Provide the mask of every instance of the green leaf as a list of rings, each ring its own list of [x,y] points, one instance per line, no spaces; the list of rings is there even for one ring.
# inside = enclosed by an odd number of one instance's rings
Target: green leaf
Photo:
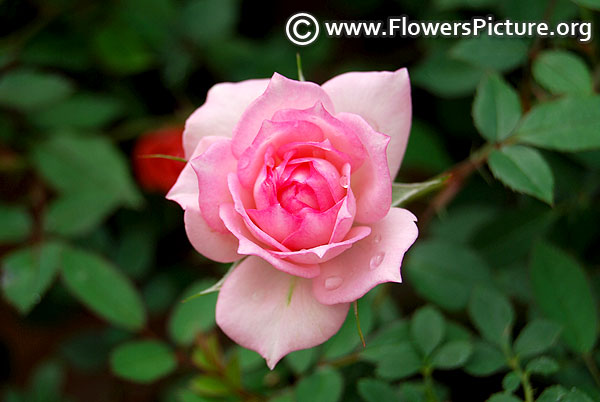
[[[510,340],[512,328],[514,321],[514,311],[510,302],[504,295],[493,289],[479,286],[474,289],[468,307],[468,312],[471,320],[485,339],[500,346],[506,345]]]
[[[179,25],[184,34],[199,45],[209,45],[228,37],[233,31],[238,18],[237,13],[238,8],[235,0],[189,0],[181,10]]]
[[[554,323],[554,322],[542,319],[538,319],[528,323],[520,333],[515,342],[514,347],[515,353],[522,358],[530,357],[542,353],[552,346],[557,341],[561,331],[561,327]]]
[[[532,286],[535,299],[545,316],[562,325],[562,337],[572,350],[579,353],[586,353],[592,350],[596,340],[598,329],[598,319],[596,307],[587,278],[583,269],[572,257],[552,245],[545,243],[538,243],[534,249],[531,264],[531,272]]]
[[[576,3],[584,7],[600,11],[600,0],[572,0]]]
[[[502,77],[496,74],[493,74],[485,77],[479,85],[474,100],[472,113],[475,125],[483,137],[492,142],[501,141],[508,137],[512,132],[521,118],[521,104],[517,93]]]
[[[3,276],[1,281],[5,297],[12,304],[23,314],[28,313],[39,301],[51,284],[60,266],[60,256],[62,249],[61,244],[50,242],[42,245],[32,246],[18,250],[6,256],[2,263]]]
[[[56,134],[35,146],[31,157],[38,170],[48,183],[61,193],[60,197],[52,203],[45,219],[46,230],[66,235],[78,235],[90,230],[96,226],[119,205],[124,204],[134,206],[139,204],[141,197],[136,188],[123,155],[106,138],[91,136],[78,136],[70,134]]]
[[[421,358],[411,342],[407,341],[402,341],[372,348],[368,347],[361,353],[361,357],[366,360],[377,364],[376,374],[380,377],[386,379],[399,379],[408,377],[416,373],[421,369],[423,362]]]
[[[560,402],[564,401],[564,397],[570,392],[561,385],[555,385],[545,389],[539,397],[538,396],[537,402],[556,402],[560,401]]]
[[[580,390],[576,388],[572,388],[565,398],[562,400],[565,402],[593,402],[592,398],[590,398],[587,394]]]
[[[60,397],[62,394],[61,389],[64,383],[65,375],[63,367],[57,361],[45,361],[37,367],[30,381],[29,392],[29,401],[34,402],[55,402],[65,400]]]
[[[491,396],[487,401],[488,402],[522,402],[521,399],[520,399],[515,396],[508,393],[496,393]]]
[[[475,236],[477,230],[499,214],[497,208],[490,204],[476,203],[468,203],[466,204],[449,208],[448,214],[439,214],[431,223],[429,229],[433,237],[459,243],[468,244]]]
[[[113,265],[96,255],[85,251],[71,248],[66,248],[63,252],[63,267],[62,274],[66,285],[76,298],[89,308],[109,321],[114,324],[130,330],[139,330],[144,326],[146,317],[141,297],[129,280]]]
[[[80,136],[66,133],[53,135],[47,140],[37,145],[34,150],[33,157],[34,162],[42,175],[53,187],[62,192],[79,192],[84,191],[107,192],[120,194],[120,199],[132,204],[137,204],[140,198],[129,172],[128,164],[119,150],[104,137],[90,136]]]
[[[488,376],[497,372],[504,368],[506,365],[506,361],[504,356],[498,348],[485,342],[476,342],[473,347],[473,351],[465,367],[465,371],[470,374],[476,376]]]
[[[430,240],[418,242],[411,251],[410,256],[404,268],[409,280],[420,295],[446,309],[452,311],[460,310],[466,307],[473,287],[479,283],[491,283],[490,269],[479,255],[465,246],[444,241],[435,241]]]
[[[111,370],[118,376],[131,381],[143,383],[149,383],[165,376],[172,372],[177,367],[177,361],[175,356],[171,349],[165,344],[159,341],[147,340],[142,341],[133,341],[120,345],[111,353],[110,360]]]
[[[44,128],[78,128],[83,129],[101,127],[109,123],[119,116],[123,111],[123,105],[118,99],[98,94],[89,94],[84,93],[77,94],[63,101],[50,105],[32,116],[35,124]]]
[[[458,340],[452,341],[446,343],[436,350],[432,357],[431,361],[434,368],[447,370],[454,369],[461,367],[467,362],[473,350],[473,347],[470,341]]]
[[[61,76],[28,69],[11,70],[4,74],[0,80],[0,105],[17,109],[26,112],[46,106],[65,98],[72,93],[73,89],[71,82]]]
[[[442,140],[442,138],[436,130],[428,124],[420,120],[413,120],[408,143],[402,162],[403,171],[406,169],[410,170],[415,169],[415,170],[429,172],[433,174],[444,171],[452,165],[452,160],[446,147]]]
[[[104,27],[93,36],[93,48],[96,55],[100,60],[102,64],[112,71],[121,74],[129,74],[138,73],[147,69],[151,66],[154,56],[147,48],[137,31],[124,24],[113,23]]]
[[[460,40],[450,51],[451,56],[457,59],[478,67],[498,71],[508,71],[513,69],[524,63],[527,59],[528,46],[526,40],[514,38],[506,38],[484,35]]]
[[[229,386],[225,383],[223,379],[209,376],[205,375],[201,375],[194,378],[191,382],[191,388],[196,392],[204,396],[211,397],[221,397],[229,395],[233,392],[232,391]]]
[[[495,217],[479,227],[472,237],[473,244],[481,255],[491,264],[497,267],[504,267],[519,260],[528,254],[534,242],[539,239],[547,232],[558,216],[550,209],[544,206],[536,204],[516,209],[506,209]]]
[[[293,371],[298,374],[302,374],[308,370],[316,360],[318,357],[318,348],[310,348],[307,349],[295,351],[287,355],[285,358],[286,363],[290,366]]]
[[[387,383],[379,380],[368,378],[361,378],[358,382],[357,388],[360,396],[367,402],[377,402],[394,401],[398,400],[398,393]]]
[[[405,205],[412,201],[443,187],[449,177],[450,176],[441,176],[443,177],[438,177],[425,182],[417,183],[392,183],[392,206],[396,207]]]
[[[565,98],[540,104],[531,109],[524,118],[521,125],[516,129],[516,136],[520,142],[546,148],[565,152],[582,151],[600,148],[600,96],[596,95],[591,97],[573,98]]]
[[[26,208],[19,206],[0,204],[0,244],[15,243],[23,241],[30,235],[33,225],[33,221]]]
[[[171,337],[177,344],[188,345],[192,343],[198,333],[211,329],[215,324],[215,316],[216,294],[209,294],[183,302],[186,298],[201,291],[210,285],[211,280],[204,280],[194,284],[183,293],[179,299],[177,304],[171,313],[168,324],[168,330]]]
[[[504,390],[510,393],[512,393],[516,391],[520,385],[520,377],[514,372],[510,372],[505,375],[505,376],[502,381],[502,385]]]
[[[429,356],[433,350],[437,347],[444,338],[445,328],[445,324],[444,317],[434,308],[430,306],[426,306],[421,308],[415,312],[412,318],[410,326],[410,330],[413,341],[425,357]]]
[[[322,357],[329,360],[339,358],[348,354],[360,346],[362,348],[361,340],[357,330],[356,320],[353,309],[351,308],[344,323],[339,331],[323,345],[323,352]],[[361,328],[364,335],[368,335],[373,326],[374,320],[374,316],[372,307],[372,303],[365,302],[361,304],[360,315]],[[367,298],[374,297],[371,295],[366,295]]]
[[[84,189],[80,192],[70,191],[60,196],[51,202],[46,212],[44,219],[44,229],[49,232],[69,236],[73,236],[87,233],[99,225],[119,204],[119,195],[111,192],[94,191]],[[87,208],[81,208],[84,204]]]
[[[315,372],[309,376],[302,379],[298,384],[296,388],[296,398],[297,402],[335,402],[341,400],[343,388],[343,377],[339,372],[332,369],[324,369]]]
[[[535,79],[539,84],[554,94],[559,94],[586,95],[591,94],[593,90],[593,86],[591,74],[584,61],[577,55],[567,51],[561,50],[549,50],[540,53],[533,63],[532,71]]]
[[[552,171],[547,163],[539,152],[532,148],[520,145],[505,146],[499,150],[492,151],[489,158],[488,163],[493,174],[498,179],[513,190],[525,193],[533,196],[549,204],[553,202],[554,179]]]
[[[463,61],[454,59],[450,57],[445,50],[431,52],[427,58],[416,66],[411,72],[411,81],[420,86],[441,97],[451,98],[463,96],[469,94],[477,85],[484,74],[483,70]]]
[[[526,369],[527,372],[532,373],[544,375],[549,375],[553,374],[559,370],[559,365],[555,359],[545,356],[541,356],[532,360],[527,364]]]
[[[560,385],[554,385],[554,386],[547,388],[540,396],[537,400],[537,402],[558,402],[556,401],[565,402],[594,402],[591,398],[583,392],[578,389],[573,387],[571,390],[567,390],[567,389]]]

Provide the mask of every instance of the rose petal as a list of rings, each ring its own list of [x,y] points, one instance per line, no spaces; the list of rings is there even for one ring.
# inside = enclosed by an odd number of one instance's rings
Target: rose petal
[[[299,264],[284,260],[275,255],[273,252],[256,243],[252,235],[246,226],[241,216],[237,213],[232,204],[223,204],[220,209],[220,216],[226,226],[234,236],[238,238],[239,242],[238,253],[244,255],[254,255],[263,259],[279,270],[289,274],[305,278],[313,278],[319,275],[320,271],[319,265],[313,264]]]
[[[287,252],[272,251],[271,253],[279,257],[298,264],[319,264],[323,262],[328,261],[336,257],[343,252],[351,247],[356,242],[368,236],[371,232],[371,228],[367,226],[356,226],[349,230],[345,238],[338,242],[322,245],[309,249]]]
[[[368,224],[379,221],[386,215],[391,205],[392,197],[392,182],[389,171],[386,153],[390,137],[373,130],[362,117],[349,113],[339,113],[336,117],[354,130],[360,137],[365,147],[368,156],[362,166],[352,174],[351,186],[356,198],[356,222]]]
[[[327,94],[323,91],[319,85],[311,82],[302,82],[288,79],[279,74],[275,73],[271,79],[267,88],[264,93],[248,106],[233,131],[233,154],[239,158],[242,154],[253,142],[264,120],[270,120],[275,112],[282,109],[305,109],[313,106],[316,102],[321,102],[327,110],[334,114],[333,105]]]
[[[288,109],[279,111],[274,115],[272,120],[276,122],[295,121],[303,121],[317,125],[332,145],[334,149],[343,153],[349,157],[351,166],[353,171],[359,168],[363,162],[366,156],[362,142],[353,129],[344,124],[326,110],[324,106],[319,102],[310,108],[302,110]]]
[[[310,281],[300,278],[296,278],[276,270],[266,262],[256,257],[248,257],[227,278],[219,293],[216,309],[216,321],[220,328],[233,340],[242,346],[256,351],[266,359],[268,365],[272,370],[282,357],[293,351],[312,347],[321,344],[337,332],[345,320],[349,303],[328,306],[318,303],[312,294]]]
[[[313,280],[313,289],[315,296],[319,302],[329,305],[357,300],[378,284],[386,282],[401,282],[400,266],[405,253],[417,238],[418,230],[415,223],[416,219],[412,213],[404,209],[398,208],[391,208],[388,214],[383,220],[371,225],[372,231],[369,236],[357,242],[348,250],[333,259],[321,264],[321,275]]]
[[[192,245],[199,253],[212,260],[225,263],[232,262],[240,259],[242,256],[237,253],[238,245],[238,240],[232,233],[222,233],[212,230],[206,223],[199,209],[190,209],[185,210],[184,217],[185,228],[189,240]]]
[[[198,196],[198,203],[203,216],[207,223],[213,230],[225,233],[227,230],[219,217],[219,205],[225,203],[230,203],[232,200],[227,181],[227,175],[232,172],[235,172],[237,165],[237,161],[231,153],[231,139],[219,137],[219,139],[209,146],[207,150],[199,156],[192,160],[191,164],[197,176]]]
[[[186,158],[191,161],[191,156],[196,146],[203,137],[211,135],[231,138],[234,127],[250,103],[261,95],[267,87],[269,80],[264,79],[250,80],[235,83],[219,83],[212,87],[208,92],[205,103],[188,118],[183,136],[183,142]]]
[[[180,174],[176,182],[166,196],[167,199],[177,202],[184,210],[191,207],[194,208],[198,208],[198,180],[190,162],[194,158],[199,156],[208,149],[209,146],[221,139],[221,137],[212,136],[208,136],[202,138]]]
[[[241,183],[246,187],[250,188],[253,184],[259,172],[264,164],[264,160],[268,149],[272,149],[276,151],[278,147],[290,142],[305,141],[322,141],[324,137],[323,133],[317,125],[303,121],[281,122],[274,122],[267,120],[262,123],[257,140],[248,148],[242,154],[239,159],[238,168],[238,176]]]
[[[247,228],[251,233],[250,239],[251,237],[275,249],[282,251],[290,251],[288,248],[257,226],[247,213],[247,209],[254,209],[254,204],[239,181],[236,174],[230,173],[227,178],[229,189],[233,199],[235,211],[237,212]]]
[[[322,87],[332,99],[337,112],[348,112],[357,114],[364,118],[376,131],[390,136],[391,140],[387,150],[388,163],[391,177],[395,178],[401,163],[407,143],[410,130],[412,109],[411,105],[410,84],[407,70],[403,68],[394,72],[355,72],[343,74],[333,78],[322,85]]]
[[[262,230],[267,231],[275,239],[280,242],[284,240],[288,235],[298,229],[301,223],[300,218],[291,214],[278,204],[275,204],[267,208],[259,210],[253,209],[247,209],[246,211],[252,219]]]
[[[314,212],[308,208],[302,211],[301,223],[298,229],[287,236],[281,243],[290,250],[297,250],[313,248],[321,245],[328,244],[335,226],[338,214],[344,202],[345,198],[328,210],[321,212]]]

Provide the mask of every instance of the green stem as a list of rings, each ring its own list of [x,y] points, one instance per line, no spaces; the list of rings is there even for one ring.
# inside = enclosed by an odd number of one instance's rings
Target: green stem
[[[301,58],[299,52],[297,52],[296,55],[296,59],[298,74],[298,80],[301,81],[305,81],[305,78],[303,73],[302,66]]]
[[[424,382],[426,398],[427,402],[437,402],[437,398],[434,387],[434,384],[432,376],[432,370],[430,366],[426,366],[422,371],[423,379],[424,377]]]
[[[583,354],[583,359],[585,363],[587,368],[597,385],[600,387],[600,371],[597,366],[593,358],[590,354]]]
[[[507,360],[507,363],[512,370],[519,376],[523,390],[525,398],[525,402],[534,402],[534,394],[533,389],[530,382],[529,373],[523,370],[521,366],[520,361],[517,356],[513,354],[509,345],[507,341],[502,347],[502,349]]]
[[[359,316],[358,305],[358,300],[357,300],[353,302],[354,312],[356,320],[357,329],[363,348],[366,347],[366,344],[364,336],[362,331],[361,328]]]

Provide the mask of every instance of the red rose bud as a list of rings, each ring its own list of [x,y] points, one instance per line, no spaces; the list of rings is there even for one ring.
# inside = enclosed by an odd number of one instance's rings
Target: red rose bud
[[[149,191],[157,191],[166,194],[175,183],[185,163],[180,161],[159,157],[155,157],[152,155],[163,155],[184,158],[184,153],[182,145],[182,138],[183,128],[178,127],[165,129],[145,134],[138,139],[133,151],[133,160],[135,173],[140,184],[143,188]]]

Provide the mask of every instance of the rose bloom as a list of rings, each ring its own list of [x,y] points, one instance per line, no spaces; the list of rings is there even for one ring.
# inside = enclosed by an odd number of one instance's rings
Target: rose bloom
[[[143,156],[159,154],[184,158],[184,152],[182,142],[182,136],[183,128],[177,127],[172,127],[144,134],[138,139],[134,147],[133,154],[133,163],[136,176],[141,186],[145,189],[151,191],[157,191],[164,194],[174,185],[185,164],[179,161],[160,158],[147,158]]]
[[[411,121],[410,84],[406,68],[393,72],[357,72],[340,75],[320,85],[292,80],[275,73],[271,79],[216,84],[209,92],[205,104],[194,112],[187,121],[183,141],[188,162],[167,198],[178,202],[185,211],[184,218],[187,235],[197,251],[209,258],[221,262],[234,262],[246,257],[226,278],[220,290],[216,308],[216,323],[234,341],[261,354],[270,368],[291,351],[312,347],[324,342],[337,332],[345,320],[350,305],[379,283],[401,282],[400,265],[405,252],[414,242],[418,233],[415,215],[404,209],[392,207],[392,179],[398,171],[407,143]]]

